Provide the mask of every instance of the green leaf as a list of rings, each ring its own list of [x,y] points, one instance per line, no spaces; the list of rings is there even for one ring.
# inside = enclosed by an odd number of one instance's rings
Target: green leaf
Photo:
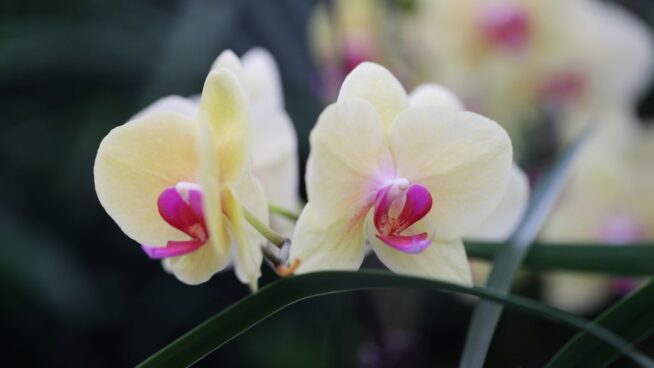
[[[545,177],[539,183],[533,193],[525,215],[515,232],[504,247],[498,253],[487,282],[488,287],[507,294],[514,277],[546,219],[564,185],[576,154],[591,132],[585,131],[556,161]],[[459,367],[470,368],[482,368],[496,327],[502,312],[502,306],[482,300],[476,306],[471,319]]]
[[[625,275],[634,276],[654,274],[654,262],[650,261],[654,258],[654,244],[615,245],[605,244],[543,244],[535,243],[529,250],[524,261],[524,266],[534,270],[543,271],[570,271],[591,272],[616,275]],[[497,243],[475,242],[466,241],[465,246],[468,256],[493,261],[504,245]]]
[[[291,277],[276,281],[262,288],[258,293],[248,296],[195,328],[141,363],[139,367],[176,367],[189,366],[266,318],[288,306],[302,300],[323,295],[357,290],[406,287],[463,293],[480,297],[495,303],[500,303],[510,308],[516,309],[584,330],[627,354],[642,365],[650,367],[654,366],[653,362],[607,329],[593,324],[581,318],[522,297],[510,296],[498,291],[476,287],[472,288],[440,281],[398,275],[387,272],[373,271],[362,271],[358,272],[320,272]]]
[[[654,281],[650,280],[647,284],[632,293],[606,311],[595,320],[594,324],[608,328],[634,345],[654,331]],[[608,346],[588,333],[580,332],[567,343],[548,364],[547,367],[552,368],[585,366],[600,367],[606,366],[615,360],[620,355],[618,351]]]

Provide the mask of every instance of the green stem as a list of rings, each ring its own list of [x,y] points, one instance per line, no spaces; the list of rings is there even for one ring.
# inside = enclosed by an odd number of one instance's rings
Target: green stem
[[[281,248],[285,243],[286,239],[281,235],[273,230],[254,216],[247,208],[243,207],[242,209],[245,218],[248,223],[253,227],[263,236],[273,244],[279,248]]]
[[[299,214],[291,210],[282,207],[272,203],[269,203],[268,206],[270,212],[281,216],[293,221],[297,221],[299,217]]]

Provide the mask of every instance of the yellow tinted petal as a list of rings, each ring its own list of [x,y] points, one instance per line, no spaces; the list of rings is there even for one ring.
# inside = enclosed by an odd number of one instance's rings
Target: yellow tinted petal
[[[211,71],[217,71],[221,69],[226,69],[232,72],[239,82],[244,86],[246,82],[245,76],[245,72],[242,64],[240,60],[236,54],[231,50],[225,50],[218,56],[214,62],[211,67]]]
[[[464,108],[463,104],[456,95],[449,90],[439,85],[430,83],[418,86],[409,96],[411,106],[431,106],[449,110],[463,111]]]
[[[371,195],[379,186],[382,179],[382,163],[384,148],[382,125],[377,114],[367,102],[359,100],[345,100],[327,107],[320,117],[310,136],[311,150],[307,164],[306,183],[309,202],[313,204],[314,210],[320,212],[323,221],[328,223],[347,215],[351,216],[374,199]]]
[[[389,127],[398,114],[409,106],[408,96],[400,83],[387,69],[380,65],[369,62],[364,62],[355,68],[345,79],[341,87],[338,98],[339,102],[354,98],[364,99],[370,103],[380,116],[385,126]]]
[[[512,149],[510,139],[504,130],[494,122],[479,115],[468,112],[447,112],[431,107],[414,107],[402,113],[389,131],[390,146],[394,156],[398,175],[428,188],[433,198],[433,208],[429,214],[436,239],[458,239],[484,220],[498,204],[506,190],[512,166]]]
[[[256,47],[251,49],[242,56],[242,62],[244,70],[245,81],[250,98],[253,104],[257,104],[283,109],[284,105],[281,79],[277,65],[272,55],[266,50],[260,47]]]
[[[235,246],[248,248],[244,250],[235,249],[234,268],[237,276],[241,282],[251,285],[256,289],[256,281],[260,275],[260,269],[263,258],[261,247],[266,244],[267,240],[253,227],[250,224],[243,221],[241,226],[243,227],[243,243]],[[260,221],[265,224],[269,223],[268,209],[266,196],[262,187],[258,180],[250,176],[245,175],[232,189],[238,204],[246,208]]]
[[[169,272],[173,273],[178,280],[190,285],[195,285],[203,283],[207,281],[216,273],[225,267],[225,258],[219,254],[217,250],[208,243],[195,251],[182,256],[167,258],[162,261],[165,269]]]
[[[107,212],[127,235],[139,243],[151,246],[164,246],[168,240],[188,240],[188,236],[165,222],[159,214],[157,204],[158,197],[165,188],[176,185],[180,181],[197,182],[196,174],[198,166],[197,129],[195,122],[177,113],[155,112],[129,122],[112,130],[103,140],[99,148],[94,167],[94,176],[96,192],[101,203]]]
[[[206,79],[200,103],[199,119],[208,121],[210,126],[218,160],[221,181],[228,182],[236,180],[242,175],[249,160],[249,155],[251,127],[249,105],[245,92],[233,73],[225,69],[220,69],[216,71],[212,71]]]
[[[490,241],[505,241],[510,237],[518,225],[527,207],[529,198],[529,184],[527,176],[518,166],[514,164],[512,170],[508,187],[499,204],[485,220],[481,224],[466,235],[466,238]]]
[[[200,155],[199,178],[203,193],[203,210],[209,234],[209,240],[207,245],[211,246],[217,258],[217,264],[219,269],[224,268],[230,260],[230,240],[224,224],[225,220],[223,214],[221,181],[218,161],[220,157],[216,154],[216,150],[211,129],[207,121],[200,121],[199,155]]]
[[[310,202],[304,209],[297,223],[293,237],[290,255],[290,260],[299,259],[300,265],[296,272],[297,274],[327,270],[355,270],[359,268],[364,259],[364,241],[365,229],[364,222],[367,214],[355,219],[345,216],[329,224],[324,221],[319,212],[315,211],[314,204]]]
[[[193,119],[196,115],[198,110],[198,103],[191,98],[186,98],[175,95],[171,95],[159,99],[135,115],[130,120],[136,119],[152,113],[161,111],[166,112],[176,112]]]
[[[261,248],[261,243],[250,243],[251,238],[247,232],[242,208],[234,192],[230,189],[225,189],[223,193],[224,212],[229,221],[230,226],[236,244],[234,254],[234,265],[236,273],[241,281],[248,284],[253,292],[257,290],[257,279],[261,276],[260,267],[262,259]]]
[[[467,285],[472,285],[471,272],[463,244],[460,240],[448,241],[434,241],[424,250],[418,254],[410,254],[399,251],[389,246],[381,241],[374,235],[376,232],[373,222],[368,221],[369,234],[368,238],[377,257],[392,271],[401,274],[430,278]]]
[[[289,118],[283,110],[267,108],[255,108],[253,112],[253,171],[254,176],[260,181],[270,202],[274,204],[293,211],[299,210],[299,167],[297,149],[297,139],[293,125]],[[289,237],[292,233],[294,222],[275,215],[271,220],[271,226]]]

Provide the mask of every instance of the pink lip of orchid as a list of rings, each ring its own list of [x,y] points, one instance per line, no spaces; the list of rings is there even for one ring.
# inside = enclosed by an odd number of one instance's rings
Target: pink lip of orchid
[[[415,254],[420,253],[432,243],[426,232],[414,235],[401,235],[401,233],[428,214],[432,207],[432,197],[426,188],[417,184],[410,185],[409,181],[405,179],[397,179],[395,183],[385,186],[377,192],[374,204],[374,224],[377,231],[376,237],[393,248],[406,253]]]
[[[203,211],[202,206],[202,193],[197,185],[186,183],[179,183],[177,186],[166,188],[160,195],[158,199],[158,207],[160,215],[167,223],[191,237],[191,240],[183,241],[168,241],[166,247],[156,247],[141,245],[144,252],[152,259],[162,259],[184,255],[195,251],[204,245],[208,240],[208,233]]]
[[[484,11],[481,16],[479,23],[484,36],[493,44],[507,51],[519,51],[524,49],[527,44],[530,32],[530,27],[529,16],[526,10],[517,6],[506,5],[504,6],[495,6]]]

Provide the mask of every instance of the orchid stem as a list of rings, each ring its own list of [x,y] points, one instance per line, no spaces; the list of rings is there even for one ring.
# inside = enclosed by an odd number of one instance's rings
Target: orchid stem
[[[283,236],[273,230],[254,216],[249,210],[243,207],[243,213],[246,220],[249,224],[253,227],[263,236],[269,241],[276,246],[280,248],[285,244],[286,240]]]
[[[268,208],[270,212],[281,216],[293,221],[297,221],[299,217],[299,214],[291,210],[282,207],[272,203],[268,203]]]

